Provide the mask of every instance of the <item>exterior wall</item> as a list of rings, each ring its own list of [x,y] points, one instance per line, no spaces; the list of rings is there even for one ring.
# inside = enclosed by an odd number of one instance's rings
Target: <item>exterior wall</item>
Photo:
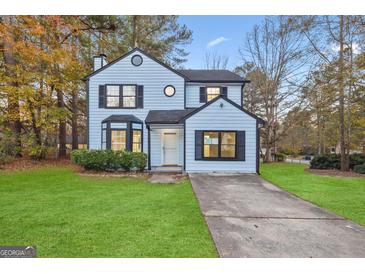
[[[140,52],[136,51],[125,58],[120,60],[104,70],[93,76],[89,80],[89,117],[88,121],[89,125],[89,149],[101,149],[101,122],[110,115],[117,114],[131,114],[144,121],[147,115],[149,110],[176,109],[184,109],[184,79],[180,76],[151,59]],[[99,85],[104,85],[107,84],[133,84],[144,85],[144,109],[107,109],[98,107],[99,93]],[[131,59],[134,54],[142,55],[143,61],[142,65],[136,67],[131,64]],[[143,127],[143,151],[148,153],[148,132],[145,125]],[[171,97],[165,96],[163,90],[166,85],[173,85],[176,90],[175,95]]]
[[[200,87],[207,86],[222,86],[227,87],[227,94],[229,99],[240,105],[242,105],[242,99],[241,101],[242,91],[242,84],[228,83],[227,84],[221,83],[214,84],[208,83],[210,84],[202,83],[187,83],[186,88],[186,107],[189,108],[194,108],[199,107],[204,104],[200,102]]]
[[[256,120],[247,114],[232,105],[223,99],[218,99],[218,100],[194,115],[188,118],[185,123],[186,131],[186,166],[185,168],[187,172],[226,171],[230,171],[246,173],[256,173]],[[221,161],[195,160],[195,130],[243,130],[246,132],[245,161]],[[220,106],[221,102],[223,105],[222,109]]]
[[[178,142],[178,165],[183,165],[183,141],[184,143],[183,134],[183,129],[179,128],[180,129],[153,127],[151,127],[151,167],[160,166],[164,164],[163,159],[163,149],[162,151],[163,143],[163,133],[166,132],[174,132],[177,134]],[[160,126],[163,127],[169,127],[167,126]]]

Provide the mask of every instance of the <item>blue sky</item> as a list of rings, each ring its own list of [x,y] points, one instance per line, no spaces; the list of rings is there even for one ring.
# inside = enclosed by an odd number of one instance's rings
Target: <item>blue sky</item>
[[[243,44],[246,33],[250,31],[254,25],[260,22],[265,17],[261,16],[179,16],[179,22],[187,25],[187,27],[193,31],[193,39],[192,43],[186,46],[186,50],[190,53],[188,57],[188,61],[184,64],[184,67],[194,69],[204,68],[204,56],[207,51],[214,52],[229,57],[228,69],[232,69],[239,64],[241,59],[238,51],[240,47]]]

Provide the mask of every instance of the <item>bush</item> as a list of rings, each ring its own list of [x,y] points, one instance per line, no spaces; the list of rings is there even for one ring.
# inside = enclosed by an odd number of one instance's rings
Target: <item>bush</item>
[[[332,154],[325,154],[323,155],[318,155],[314,157],[310,163],[310,167],[314,169],[340,169],[340,155]],[[349,156],[349,166],[353,171],[355,166],[365,164],[365,155],[363,154],[353,154]]]
[[[83,167],[88,170],[104,171],[121,169],[128,170],[134,169],[137,170],[143,170],[145,167],[147,162],[147,158],[146,154],[139,152],[113,151],[111,150],[75,150],[71,152],[71,159],[74,163]]]
[[[0,165],[3,165],[12,161],[13,157],[8,155],[5,153],[1,151],[0,152]]]
[[[286,157],[287,156],[283,153],[276,153],[275,156],[276,161],[281,162],[285,161]]]
[[[5,131],[3,134],[3,135],[0,140],[0,154],[3,154],[0,157],[4,159],[5,156],[10,159],[11,158],[15,156],[19,153],[21,149],[15,145],[14,139],[12,133],[9,131]]]
[[[28,148],[28,153],[29,157],[35,160],[38,160],[45,159],[47,155],[48,151],[49,148],[47,146],[43,145],[34,145]]]
[[[131,154],[130,152],[131,158],[131,168],[134,169],[141,171],[142,169],[143,171],[146,166],[147,160],[147,155],[143,153],[137,152],[132,152]]]
[[[318,155],[313,158],[310,162],[310,168],[315,169],[340,169],[340,159],[339,155],[333,154],[325,154],[321,155]]]
[[[354,168],[355,166],[365,164],[365,154],[355,153],[357,154],[354,154],[350,155],[350,164],[349,162],[350,169],[354,170]]]
[[[365,174],[365,164],[360,164],[362,165],[358,165],[354,166],[353,171],[357,173],[364,174]]]

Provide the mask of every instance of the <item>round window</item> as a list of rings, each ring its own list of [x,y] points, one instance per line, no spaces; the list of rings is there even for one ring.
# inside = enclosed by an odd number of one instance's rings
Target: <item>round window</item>
[[[169,97],[172,97],[175,93],[175,87],[171,85],[169,85],[165,87],[164,90],[164,94]]]
[[[143,60],[141,56],[139,55],[134,55],[131,60],[132,64],[135,66],[140,66],[142,64]]]

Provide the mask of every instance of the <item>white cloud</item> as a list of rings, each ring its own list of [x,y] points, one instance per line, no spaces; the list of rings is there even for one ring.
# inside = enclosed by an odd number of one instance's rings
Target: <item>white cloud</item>
[[[219,37],[209,42],[208,41],[207,48],[210,48],[215,46],[221,43],[230,40],[222,36],[220,37]]]

